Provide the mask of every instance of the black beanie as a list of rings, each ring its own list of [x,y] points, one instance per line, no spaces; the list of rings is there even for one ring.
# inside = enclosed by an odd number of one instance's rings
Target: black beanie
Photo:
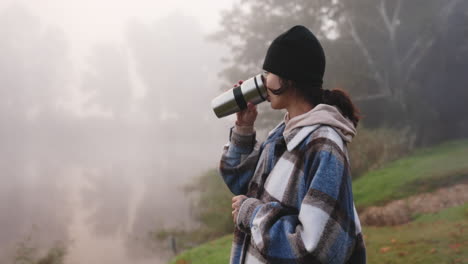
[[[297,25],[280,35],[273,41],[268,49],[263,65],[263,69],[286,79],[298,82],[298,83],[321,87],[323,82],[323,78],[325,67],[325,57],[323,49],[319,41],[310,30],[303,26]]]

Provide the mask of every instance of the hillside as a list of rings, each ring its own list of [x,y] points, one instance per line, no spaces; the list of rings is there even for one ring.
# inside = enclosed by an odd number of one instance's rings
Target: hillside
[[[419,216],[416,220],[409,224],[393,227],[364,227],[364,231],[368,256],[368,263],[391,263],[395,264],[420,263],[430,264],[451,263],[468,263],[468,204],[462,206],[446,209],[435,214],[428,214]],[[172,264],[210,264],[229,263],[229,255],[232,238],[232,235],[228,235],[217,240],[210,242],[181,254],[170,263]]]
[[[418,215],[409,223],[403,225],[379,227],[364,226],[363,230],[368,251],[368,263],[468,263],[468,235],[464,234],[468,231],[468,202],[463,205],[442,210],[436,213]],[[448,142],[431,148],[421,149],[409,156],[390,163],[382,169],[369,172],[353,182],[353,188],[356,206],[362,210],[370,206],[382,205],[391,201],[429,192],[461,183],[468,183],[468,140]],[[179,264],[183,263],[200,264],[228,263],[232,234],[183,253],[171,262]]]
[[[390,201],[407,197],[417,194],[432,191],[443,187],[450,186],[462,182],[468,182],[468,140],[448,142],[435,147],[420,149],[410,156],[397,160],[378,170],[372,171],[362,176],[353,182],[353,190],[355,203],[358,208],[362,208],[374,205],[380,205]]]

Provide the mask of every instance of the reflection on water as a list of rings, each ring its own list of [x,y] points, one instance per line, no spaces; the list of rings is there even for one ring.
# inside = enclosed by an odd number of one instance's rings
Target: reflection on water
[[[167,250],[168,245],[167,241],[157,244],[149,240],[149,232],[167,228],[184,228],[195,226],[190,217],[190,203],[184,195],[181,187],[195,176],[199,175],[207,168],[216,166],[215,157],[219,152],[219,143],[211,144],[204,147],[204,156],[199,151],[204,142],[192,143],[190,138],[173,143],[173,148],[166,147],[162,142],[155,143],[150,129],[141,129],[142,136],[130,136],[130,132],[120,129],[121,134],[116,133],[114,128],[103,125],[100,129],[88,130],[79,127],[50,129],[59,136],[54,138],[37,128],[34,135],[29,135],[31,129],[11,131],[9,135],[15,134],[15,140],[7,143],[13,145],[6,151],[0,151],[0,181],[0,263],[12,259],[17,243],[29,237],[32,246],[46,249],[52,247],[56,241],[63,241],[69,245],[67,263],[165,263],[172,256]],[[88,135],[81,133],[68,133],[67,129],[86,131]],[[220,133],[222,140],[211,137],[216,142],[224,142],[224,135]],[[190,150],[182,147],[188,145],[187,140],[191,145]],[[96,138],[107,138],[100,142]],[[87,137],[85,141],[79,137]]]
[[[129,223],[117,232],[105,235],[98,235],[95,229],[90,224],[90,219],[96,209],[86,207],[83,201],[83,190],[92,188],[90,180],[86,173],[76,169],[71,178],[70,193],[74,210],[74,217],[69,227],[69,233],[72,240],[67,259],[67,263],[73,264],[86,263],[107,263],[124,264],[131,263],[142,264],[151,263],[156,264],[163,263],[167,263],[169,255],[162,251],[149,253],[143,256],[130,256],[128,246],[128,240],[132,241],[130,233],[135,210],[143,192],[141,183],[137,188],[130,186],[126,192],[120,194],[129,200],[129,210],[124,212],[128,215],[127,219],[119,219],[123,222]],[[117,221],[114,219],[108,219],[111,221]]]

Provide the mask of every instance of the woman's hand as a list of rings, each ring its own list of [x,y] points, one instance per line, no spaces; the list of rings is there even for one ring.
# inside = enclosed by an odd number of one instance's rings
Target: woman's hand
[[[244,195],[237,195],[239,196],[234,196],[232,199],[232,206],[233,212],[232,210],[233,221],[235,225],[237,225],[236,220],[237,220],[237,216],[239,212],[240,206],[242,205],[243,201],[247,199],[248,197]]]
[[[254,126],[254,123],[256,119],[258,113],[256,107],[253,103],[249,102],[247,105],[247,109],[245,109],[237,113],[237,118],[236,125],[241,126]]]
[[[247,108],[237,113],[237,118],[236,125],[241,126],[253,126],[257,116],[257,111],[256,107],[253,103],[249,102],[247,104]],[[238,84],[235,84],[234,87],[236,87],[242,84],[244,82],[239,80]]]

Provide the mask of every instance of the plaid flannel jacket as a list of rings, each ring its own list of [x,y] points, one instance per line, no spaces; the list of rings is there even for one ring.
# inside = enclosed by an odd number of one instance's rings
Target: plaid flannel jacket
[[[220,173],[232,193],[236,195],[245,194],[248,198],[242,202],[237,219],[230,259],[230,264],[274,263],[366,263],[366,253],[359,220],[353,201],[349,164],[346,145],[333,127],[316,125],[296,128],[283,138],[284,121],[271,131],[266,141],[260,144],[255,139],[255,135],[239,135],[231,128],[230,141],[224,148],[220,164]]]

